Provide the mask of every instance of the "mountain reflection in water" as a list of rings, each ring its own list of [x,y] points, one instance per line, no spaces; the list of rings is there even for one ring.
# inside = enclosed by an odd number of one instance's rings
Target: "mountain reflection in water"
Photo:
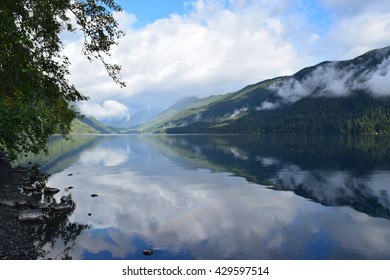
[[[71,193],[77,207],[67,222],[89,226],[79,232],[67,254],[74,259],[359,259],[390,259],[390,208],[388,191],[390,180],[390,138],[382,136],[338,137],[278,136],[199,136],[75,136],[74,148],[68,147],[51,158],[40,158],[42,169],[52,174],[47,185],[62,189],[62,193],[56,194],[57,199],[72,186]],[[46,254],[45,258],[54,258],[63,249],[57,241]],[[143,256],[142,251],[149,248],[155,249],[152,256]],[[62,139],[52,138],[51,145],[58,145],[60,152]]]

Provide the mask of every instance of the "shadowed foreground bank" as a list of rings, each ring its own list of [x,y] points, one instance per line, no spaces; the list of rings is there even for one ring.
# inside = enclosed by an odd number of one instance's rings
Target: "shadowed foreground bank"
[[[0,152],[0,259],[11,259],[15,260],[20,259],[37,259],[38,255],[34,243],[34,227],[28,224],[24,224],[17,219],[20,210],[19,206],[13,205],[17,201],[31,201],[31,198],[28,197],[20,192],[19,186],[29,181],[29,175],[26,173],[19,173],[16,169],[12,168],[8,160]]]
[[[16,260],[45,259],[49,258],[60,259],[72,259],[69,253],[78,235],[89,226],[86,225],[69,222],[69,218],[76,206],[73,202],[71,195],[61,197],[61,201],[58,203],[52,195],[60,190],[47,187],[47,181],[48,175],[41,174],[36,167],[30,169],[19,167],[13,168],[5,156],[0,154],[0,259],[7,259]],[[51,254],[59,239],[62,245],[55,254]]]

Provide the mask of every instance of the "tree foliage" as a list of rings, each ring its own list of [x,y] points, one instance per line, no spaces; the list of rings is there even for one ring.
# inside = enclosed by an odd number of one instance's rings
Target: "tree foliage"
[[[185,126],[168,128],[165,132],[174,134],[191,133],[205,133],[228,134],[240,133],[253,134],[297,134],[316,135],[339,134],[390,134],[390,97],[374,97],[369,92],[357,91],[346,96],[340,97],[305,97],[294,103],[271,110],[266,110],[254,111],[235,119],[224,119],[220,121],[206,121],[194,122]]]
[[[5,150],[11,157],[21,152],[37,152],[46,147],[48,135],[59,132],[65,135],[69,132],[71,122],[78,114],[74,104],[78,101],[89,99],[79,92],[67,79],[70,63],[67,57],[61,54],[63,46],[59,36],[64,31],[76,32],[81,31],[84,35],[83,53],[91,60],[96,59],[102,62],[111,78],[117,83],[124,86],[119,76],[120,69],[118,65],[107,63],[105,58],[109,56],[109,52],[123,34],[113,16],[113,12],[121,11],[121,7],[112,0],[1,0],[0,7],[0,148]]]

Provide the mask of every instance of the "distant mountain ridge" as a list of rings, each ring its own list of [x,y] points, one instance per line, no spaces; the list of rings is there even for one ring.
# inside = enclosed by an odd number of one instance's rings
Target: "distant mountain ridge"
[[[278,77],[247,86],[235,92],[203,98],[187,98],[177,103],[145,124],[135,127],[135,131],[142,133],[294,133],[317,134],[331,133],[346,134],[377,133],[389,134],[390,128],[390,46],[368,52],[352,60],[330,62],[326,61],[310,67],[305,68],[290,76]]]
[[[111,127],[119,128],[120,129],[138,126],[143,124],[149,121],[161,112],[160,110],[150,109],[146,109],[138,112],[134,114],[129,115],[123,118],[117,119],[105,119],[99,120],[103,123]]]
[[[78,118],[73,121],[71,127],[71,133],[74,134],[119,134],[120,132],[115,128],[108,126],[91,116],[83,116],[85,117]]]

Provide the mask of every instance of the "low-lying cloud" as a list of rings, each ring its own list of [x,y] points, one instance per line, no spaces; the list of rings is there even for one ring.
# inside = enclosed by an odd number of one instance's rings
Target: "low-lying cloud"
[[[294,102],[302,98],[310,95],[321,96],[345,96],[356,90],[363,90],[368,91],[375,96],[390,96],[390,52],[388,48],[386,54],[385,51],[378,54],[388,56],[383,59],[381,64],[373,68],[369,68],[369,63],[358,64],[357,66],[351,64],[349,67],[341,67],[340,63],[336,62],[332,62],[324,64],[318,67],[300,81],[296,77],[292,76],[286,79],[281,79],[270,86],[269,89],[273,90],[287,102]],[[268,107],[273,107],[269,104],[263,104]]]
[[[83,103],[80,105],[80,109],[82,113],[88,116],[93,116],[99,119],[108,119],[123,118],[128,116],[128,108],[123,104],[122,104],[115,100],[106,100],[101,105],[95,102]]]
[[[248,111],[250,109],[247,107],[242,107],[239,109],[236,108],[234,111],[234,112],[228,117],[232,119],[237,117],[242,114]]]
[[[264,101],[261,105],[262,106],[259,106],[255,107],[255,110],[258,111],[265,110],[269,110],[277,108],[280,105],[277,103],[273,103],[268,101]]]

